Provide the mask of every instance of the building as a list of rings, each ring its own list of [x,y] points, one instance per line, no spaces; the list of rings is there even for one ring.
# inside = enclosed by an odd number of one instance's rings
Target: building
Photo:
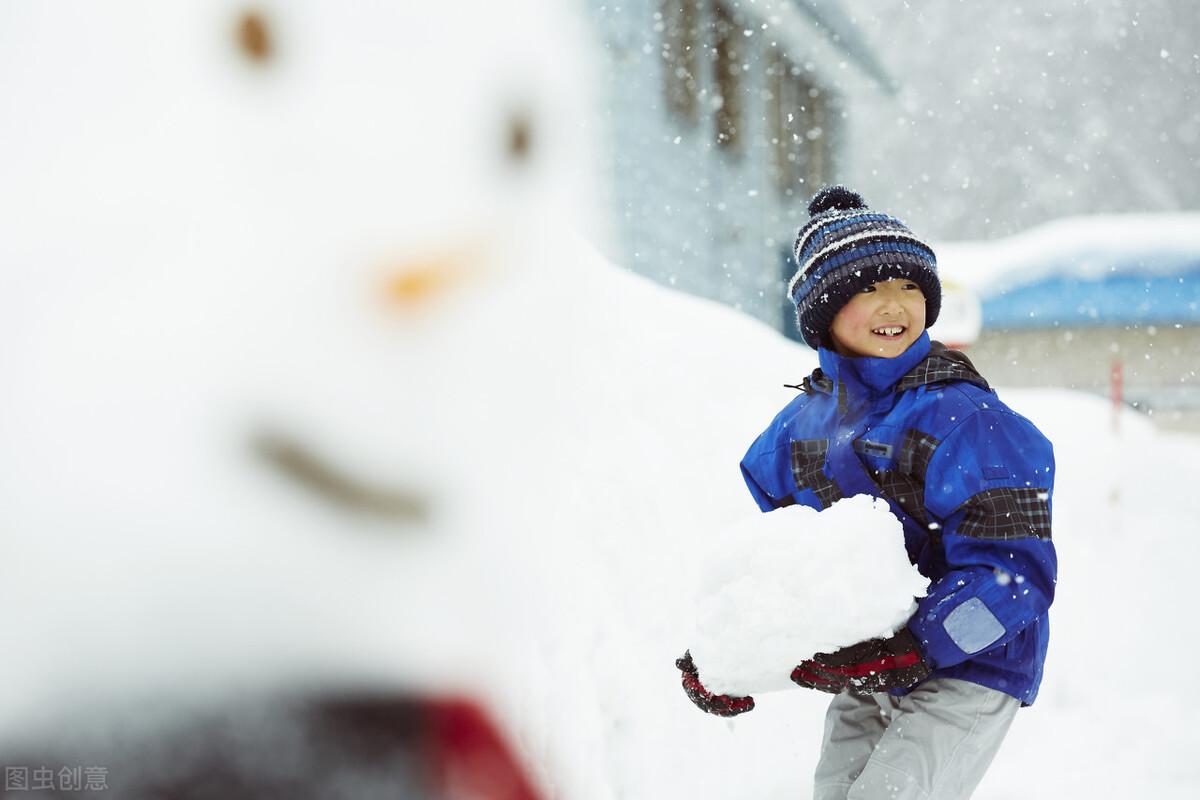
[[[611,203],[615,218],[614,260],[667,285],[729,304],[794,335],[793,310],[784,298],[784,284],[795,268],[790,262],[791,234],[807,216],[805,206],[817,188],[834,180],[845,153],[845,121],[853,104],[888,98],[894,86],[837,2],[776,0],[749,3],[730,0],[631,0],[618,4],[592,2],[592,17],[603,46],[607,101],[603,114],[611,150]]]
[[[1150,414],[1160,426],[1200,431],[1200,213],[1095,216],[1057,220],[1003,240],[937,246],[942,276],[967,283],[982,299],[983,331],[968,352],[992,383],[1002,386],[1055,386],[1109,395]]]
[[[1054,218],[1102,213],[1167,212],[1200,207],[1200,83],[1194,43],[1200,35],[1200,17],[1182,0],[1108,0],[1104,3],[1052,0],[1034,5],[894,0],[584,0],[604,56],[603,115],[616,230],[611,258],[659,281],[733,305],[787,333],[795,332],[782,288],[793,267],[785,261],[792,232],[805,217],[804,204],[819,184],[845,181],[876,207],[895,212],[923,237],[939,242],[1004,238]]]

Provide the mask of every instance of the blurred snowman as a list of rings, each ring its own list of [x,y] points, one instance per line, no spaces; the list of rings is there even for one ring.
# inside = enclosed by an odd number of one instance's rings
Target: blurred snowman
[[[560,4],[542,0],[511,3],[129,2],[45,4],[30,0],[0,8],[0,263],[4,288],[0,302],[0,505],[0,627],[8,643],[0,672],[0,755],[17,770],[55,763],[54,786],[69,792],[86,764],[121,797],[182,796],[525,797],[556,778],[546,721],[513,718],[523,616],[538,605],[535,549],[516,493],[538,446],[529,436],[547,394],[521,390],[546,384],[541,338],[566,320],[567,279],[545,272],[565,247],[557,231],[594,228],[583,35]],[[508,761],[503,741],[515,728],[537,763],[532,783]],[[463,694],[499,710],[504,732],[492,729]],[[507,324],[536,312],[538,326]]]

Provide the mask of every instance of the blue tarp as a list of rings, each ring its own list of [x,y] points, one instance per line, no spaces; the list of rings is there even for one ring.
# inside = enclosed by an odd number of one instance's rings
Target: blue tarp
[[[1060,325],[1114,325],[1129,324],[1200,323],[1200,256],[1197,261],[1181,271],[1165,274],[1117,272],[1098,278],[1086,278],[1068,275],[1054,275],[982,298],[984,328],[1042,328]]]

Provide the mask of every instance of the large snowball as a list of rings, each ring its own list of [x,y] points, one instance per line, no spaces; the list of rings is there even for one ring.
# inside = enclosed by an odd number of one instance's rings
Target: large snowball
[[[696,640],[690,649],[705,686],[715,692],[742,695],[790,687],[789,676],[796,663],[818,652],[826,652],[867,639],[889,635],[907,623],[929,583],[908,560],[901,524],[883,500],[861,495],[841,500],[822,512],[796,505],[755,517],[734,527],[710,556],[700,586]]]

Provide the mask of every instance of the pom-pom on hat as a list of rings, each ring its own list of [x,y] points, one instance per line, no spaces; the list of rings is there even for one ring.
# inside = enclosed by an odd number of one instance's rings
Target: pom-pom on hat
[[[788,295],[797,306],[797,320],[805,342],[815,350],[825,344],[834,317],[851,298],[865,287],[880,281],[901,278],[913,281],[921,288],[926,300],[926,328],[936,321],[941,306],[941,287],[936,270],[936,258],[931,248],[917,237],[898,219],[869,209],[861,196],[843,186],[829,186],[814,195],[808,209],[811,219],[798,231],[794,247],[794,256],[798,269],[788,285]]]

